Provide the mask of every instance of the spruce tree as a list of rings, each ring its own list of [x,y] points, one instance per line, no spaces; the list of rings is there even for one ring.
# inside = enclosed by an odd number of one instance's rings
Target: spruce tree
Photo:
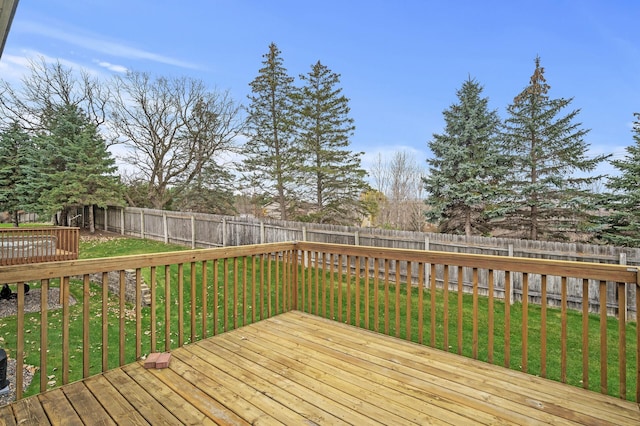
[[[349,115],[349,99],[343,95],[339,85],[340,77],[318,61],[306,75],[301,75],[302,87],[296,92],[295,103],[296,148],[299,152],[298,158],[305,160],[297,174],[299,200],[309,203],[308,212],[298,219],[320,223],[352,224],[358,213],[363,213],[363,206],[359,197],[369,188],[364,179],[366,173],[361,167],[361,152],[354,152],[349,149],[350,139],[355,129],[354,121]]]
[[[39,176],[32,178],[38,187],[40,207],[42,211],[52,214],[59,211],[66,212],[70,207],[89,206],[89,219],[90,231],[94,233],[93,206],[103,207],[122,204],[122,188],[118,177],[114,174],[117,169],[115,161],[107,149],[104,139],[98,134],[96,126],[74,105],[57,106],[52,116],[47,122],[47,130],[35,138],[40,154],[40,163],[37,169]]]
[[[633,127],[633,136],[634,144],[626,148],[627,154],[624,159],[611,161],[612,165],[620,171],[620,175],[609,177],[607,188],[613,191],[607,198],[605,204],[608,214],[604,217],[606,225],[600,236],[605,242],[621,246],[640,247],[640,114],[635,113],[636,120]]]
[[[244,181],[250,186],[259,190],[261,196],[265,196],[277,205],[282,220],[288,220],[291,206],[295,170],[299,170],[299,160],[293,146],[292,110],[293,78],[288,75],[279,50],[273,42],[269,47],[269,51],[263,57],[263,65],[258,75],[250,84],[252,92],[248,97],[250,101],[247,111],[247,140],[243,148],[244,160],[241,170],[244,174]]]
[[[457,92],[458,102],[443,111],[445,123],[444,134],[434,134],[432,140],[427,143],[434,157],[428,159],[429,173],[423,180],[428,196],[426,201],[428,208],[427,216],[430,221],[438,223],[442,232],[463,232],[468,236],[475,232],[484,232],[485,214],[489,204],[497,194],[499,189],[496,184],[496,177],[500,175],[504,166],[498,149],[497,138],[500,126],[500,120],[496,111],[488,109],[488,98],[481,97],[483,88],[476,80],[469,78]]]
[[[528,238],[535,240],[542,238],[561,239],[567,230],[562,223],[570,222],[574,231],[578,226],[586,229],[590,226],[596,201],[595,197],[587,188],[602,176],[584,176],[594,170],[607,156],[587,157],[588,144],[583,140],[589,130],[581,129],[581,123],[575,122],[579,109],[563,114],[564,109],[570,106],[573,98],[551,99],[548,93],[550,88],[544,76],[544,69],[540,64],[540,58],[536,56],[534,72],[528,85],[507,108],[508,116],[505,123],[504,143],[511,160],[511,173],[505,184],[511,193],[502,205],[505,220],[502,225],[515,230],[526,229]],[[575,173],[582,172],[582,177]]]
[[[6,211],[10,213],[14,226],[19,226],[18,211],[27,209],[30,204],[30,197],[32,194],[25,190],[28,178],[27,171],[29,164],[29,157],[33,152],[30,136],[23,130],[17,122],[13,122],[5,131],[0,134],[0,211]]]

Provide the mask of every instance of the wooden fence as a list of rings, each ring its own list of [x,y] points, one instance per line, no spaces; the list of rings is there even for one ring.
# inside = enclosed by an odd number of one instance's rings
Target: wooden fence
[[[96,226],[107,231],[199,248],[234,246],[289,241],[302,241],[393,248],[518,257],[628,265],[632,267],[640,265],[640,249],[588,244],[551,242],[428,233],[305,223],[261,218],[240,217],[134,208],[114,207],[102,210],[96,216]],[[561,281],[559,277],[549,277],[547,284],[547,305],[559,306],[561,302]],[[568,287],[568,306],[573,309],[582,310],[582,283],[570,280]],[[515,274],[511,279],[509,298],[512,302],[523,302],[523,274]],[[528,298],[530,303],[540,303],[542,299],[540,277],[533,276],[528,278],[529,284]],[[626,307],[623,311],[628,319],[636,319],[635,287],[629,286],[626,290]],[[612,314],[618,311],[620,296],[618,287],[610,286],[606,299],[607,310]],[[588,307],[591,312],[600,312],[599,293],[592,293]],[[464,290],[470,292],[473,286],[471,272],[464,269],[462,279]],[[493,291],[497,294],[505,293],[504,275],[498,273]],[[481,294],[487,295],[489,290],[487,273],[481,273],[479,287]],[[444,270],[436,268],[436,281],[441,288],[444,284]],[[450,271],[450,280],[457,283],[457,270]],[[407,271],[403,269],[399,274],[406,278]],[[597,286],[594,281],[589,286]]]

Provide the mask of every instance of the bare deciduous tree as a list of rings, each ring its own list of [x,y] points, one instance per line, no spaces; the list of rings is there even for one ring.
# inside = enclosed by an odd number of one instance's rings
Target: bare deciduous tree
[[[79,108],[97,126],[104,124],[108,114],[107,110],[109,95],[108,86],[84,69],[78,71],[64,65],[60,61],[48,62],[43,58],[29,60],[29,73],[23,77],[21,87],[15,88],[9,83],[4,80],[0,81],[0,110],[3,119],[17,121],[26,131],[39,131],[43,129],[43,124],[53,113],[55,107],[72,106]]]
[[[422,181],[425,171],[417,163],[412,155],[405,151],[397,151],[390,160],[384,160],[380,154],[370,173],[373,179],[375,189],[384,194],[386,198],[379,207],[379,225],[398,229],[419,231],[423,229],[425,206],[423,200],[424,195]]]
[[[201,80],[186,78],[152,78],[146,73],[130,72],[124,77],[117,77],[114,81],[113,113],[110,123],[113,127],[113,133],[119,135],[120,141],[129,149],[123,160],[136,169],[136,175],[146,181],[149,199],[153,208],[163,208],[170,200],[169,188],[173,186],[188,186],[198,178],[206,167],[223,167],[217,163],[221,155],[234,150],[234,138],[242,131],[242,123],[239,116],[239,106],[232,100],[227,92],[208,91]]]

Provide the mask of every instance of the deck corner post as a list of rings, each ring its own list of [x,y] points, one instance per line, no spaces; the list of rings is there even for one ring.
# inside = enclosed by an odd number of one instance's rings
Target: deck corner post
[[[298,273],[299,257],[301,252],[297,246],[296,242],[293,252],[293,268],[291,280],[291,287],[290,296],[292,300],[290,305],[292,310],[298,310]]]

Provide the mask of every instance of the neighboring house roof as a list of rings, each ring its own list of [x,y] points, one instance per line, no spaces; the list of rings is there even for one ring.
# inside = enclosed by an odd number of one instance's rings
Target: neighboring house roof
[[[0,58],[3,52],[6,40],[8,36],[12,21],[16,11],[19,0],[0,0],[0,35],[1,39],[0,46]]]

